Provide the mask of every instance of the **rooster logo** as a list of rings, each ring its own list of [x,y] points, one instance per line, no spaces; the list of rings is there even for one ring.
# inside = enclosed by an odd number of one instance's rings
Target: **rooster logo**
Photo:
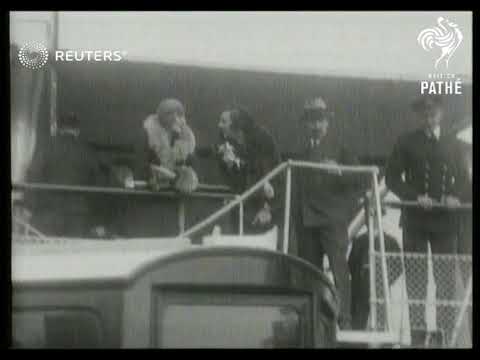
[[[422,30],[419,34],[417,38],[418,43],[422,46],[424,50],[429,51],[435,47],[440,48],[441,54],[435,62],[435,68],[436,70],[441,61],[445,62],[447,69],[448,67],[449,61],[460,44],[463,39],[463,35],[458,26],[458,25],[440,16],[437,20],[438,26]]]

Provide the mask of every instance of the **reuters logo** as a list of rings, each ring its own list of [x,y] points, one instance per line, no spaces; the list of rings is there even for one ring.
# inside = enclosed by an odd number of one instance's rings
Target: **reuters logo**
[[[42,44],[36,43],[28,43],[21,47],[18,53],[18,57],[21,64],[27,68],[32,69],[38,69],[42,67],[47,63],[48,59],[48,52],[46,48]]]

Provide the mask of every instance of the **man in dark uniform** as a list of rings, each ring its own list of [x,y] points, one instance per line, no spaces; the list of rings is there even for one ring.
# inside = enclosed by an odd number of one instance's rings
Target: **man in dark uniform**
[[[53,137],[46,147],[45,151],[40,151],[34,160],[28,176],[29,181],[60,185],[85,186],[102,186],[100,167],[93,152],[80,136],[80,130],[78,118],[75,114],[71,113],[59,119],[57,136]],[[39,230],[47,235],[78,238],[92,236],[93,225],[98,225],[98,208],[93,206],[91,200],[83,193],[37,192],[31,194],[30,198],[33,209],[33,223]],[[101,233],[105,231],[98,226],[95,230]]]
[[[468,128],[461,131],[456,134],[456,138],[459,142],[464,161],[463,163],[468,175],[468,181],[466,184],[467,188],[465,189],[464,196],[465,200],[471,203],[473,199],[472,186],[473,148],[471,138],[471,126],[469,129],[470,136],[465,139],[462,138],[463,133],[467,132]],[[466,211],[460,215],[459,232],[458,253],[472,256],[472,232],[473,226],[472,211]]]
[[[218,124],[222,143],[219,147],[218,152],[221,168],[230,187],[237,193],[242,193],[252,186],[277,166],[280,162],[280,155],[273,137],[264,127],[260,126],[246,110],[239,108],[223,111]],[[245,232],[250,233],[259,233],[267,230],[276,224],[280,226],[281,221],[283,189],[280,185],[281,181],[280,176],[266,184],[262,189],[246,202],[244,220]]]
[[[419,207],[402,209],[401,224],[403,228],[403,248],[406,253],[414,253],[427,254],[428,243],[433,254],[454,254],[456,250],[457,218],[456,213],[448,209],[459,204],[468,176],[463,165],[457,142],[445,135],[441,128],[441,123],[443,116],[443,107],[442,98],[438,96],[424,96],[413,103],[413,109],[421,122],[421,127],[400,137],[395,146],[388,162],[386,172],[386,185],[402,200],[418,201]],[[425,310],[425,303],[427,292],[427,257],[405,256],[407,291],[409,300],[418,300],[424,303],[410,306],[410,324],[412,328],[426,329]],[[452,260],[438,260],[433,260],[433,268],[437,291],[437,300],[453,300],[455,266]],[[437,309],[437,327],[447,331],[452,325],[453,318],[449,316],[448,306],[439,305]],[[435,203],[444,204],[444,208],[432,208]]]
[[[327,254],[341,301],[341,309],[339,321],[340,328],[346,329],[351,327],[351,286],[350,275],[346,257],[348,245],[348,225],[355,201],[355,190],[360,187],[361,181],[357,175],[345,174],[336,169],[327,171],[308,169],[299,169],[294,172],[296,180],[295,188],[297,193],[293,200],[299,200],[294,207],[301,218],[297,220],[298,232],[298,245],[299,255],[319,268],[323,269],[323,256]],[[353,165],[357,163],[356,159],[345,149],[337,149],[327,136],[330,114],[323,98],[317,98],[305,104],[302,122],[306,130],[302,160],[333,165],[340,163],[346,165]]]

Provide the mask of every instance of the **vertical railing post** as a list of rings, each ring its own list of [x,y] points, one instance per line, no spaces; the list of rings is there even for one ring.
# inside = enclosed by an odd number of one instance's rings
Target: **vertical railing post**
[[[54,11],[52,17],[52,25],[50,32],[51,39],[50,39],[52,50],[54,51],[58,50],[59,44],[59,13],[58,11]]]
[[[52,66],[50,66],[50,136],[56,136],[57,130],[57,100],[58,102],[57,93],[58,92],[57,85],[57,75],[55,67],[52,62]],[[50,38],[51,50],[54,55],[57,49],[58,51],[59,43],[59,12],[55,11],[53,14]]]
[[[243,202],[242,200],[239,204],[239,235],[243,235],[244,231],[244,207]]]
[[[55,67],[51,65],[50,70],[50,115],[50,136],[56,136],[57,132],[57,75]]]
[[[285,204],[284,223],[283,246],[283,251],[286,255],[288,253],[289,237],[290,209],[291,211],[291,176],[292,168],[290,159],[287,164],[286,175],[286,185]]]
[[[178,209],[178,220],[179,234],[182,234],[185,230],[185,222],[186,217],[185,213],[186,209],[185,208],[185,203],[184,198],[183,196],[179,198]]]
[[[449,344],[451,348],[454,348],[456,344],[459,332],[460,332],[462,324],[466,315],[471,295],[472,295],[472,276],[470,276],[468,282],[466,293],[461,306],[460,311],[456,320],[450,344]]]
[[[369,250],[370,284],[370,313],[371,329],[376,331],[377,323],[377,307],[376,284],[376,265],[375,244],[374,225],[371,199],[369,199],[365,208],[368,224]],[[372,191],[373,194],[373,188]]]
[[[380,194],[379,195],[378,177],[377,179],[378,172],[372,173],[373,181],[376,214],[378,231],[380,246],[382,273],[384,291],[385,305],[385,317],[386,329],[388,332],[391,328],[391,318],[390,295],[388,279],[388,270],[386,261],[385,246],[385,242],[383,229],[382,216]]]

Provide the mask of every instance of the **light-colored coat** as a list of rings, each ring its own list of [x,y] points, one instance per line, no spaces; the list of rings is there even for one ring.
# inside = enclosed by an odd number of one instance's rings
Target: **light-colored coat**
[[[177,164],[185,161],[188,157],[194,153],[196,142],[195,137],[189,126],[185,123],[181,123],[179,136],[173,144],[171,144],[171,139],[172,133],[166,130],[159,122],[156,115],[148,115],[143,125],[147,135],[148,146],[152,152],[156,155],[157,159],[161,166],[165,167],[171,170],[175,168]]]

